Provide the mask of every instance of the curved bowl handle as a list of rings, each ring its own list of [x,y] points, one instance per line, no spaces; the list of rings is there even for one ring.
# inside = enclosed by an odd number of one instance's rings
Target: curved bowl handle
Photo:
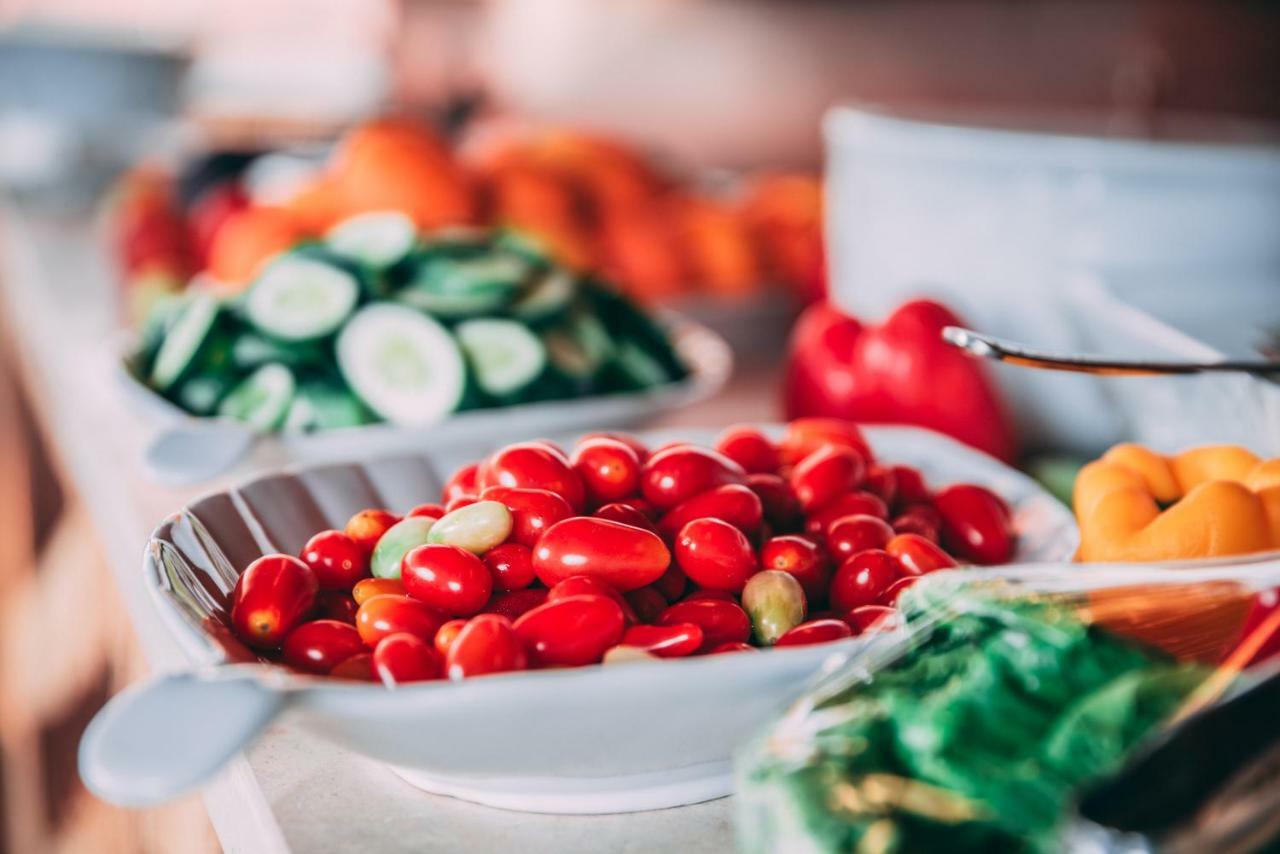
[[[102,799],[121,806],[138,807],[164,802],[198,787],[250,742],[284,707],[287,696],[259,679],[259,667],[221,667],[207,672],[184,672],[161,676],[124,690],[99,711],[87,728],[79,744],[79,773],[88,788]]]

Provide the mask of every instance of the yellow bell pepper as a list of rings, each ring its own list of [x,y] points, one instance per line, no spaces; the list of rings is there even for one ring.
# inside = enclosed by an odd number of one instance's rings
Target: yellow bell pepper
[[[1073,501],[1081,538],[1078,561],[1154,561],[1227,556],[1280,548],[1280,458],[1265,460],[1238,446],[1210,446],[1195,448],[1169,457],[1135,444],[1121,444],[1082,469],[1075,482]]]

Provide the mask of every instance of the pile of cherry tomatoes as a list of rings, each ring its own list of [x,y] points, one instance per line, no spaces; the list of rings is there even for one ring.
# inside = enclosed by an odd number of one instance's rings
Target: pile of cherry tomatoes
[[[320,531],[297,556],[267,555],[253,562],[240,577],[232,596],[231,622],[235,635],[261,655],[307,673],[397,683],[653,657],[666,658],[826,642],[891,627],[898,595],[923,574],[967,562],[987,564],[1008,560],[1015,544],[1009,509],[1001,498],[981,486],[961,483],[930,492],[916,469],[875,460],[857,426],[828,418],[792,421],[778,443],[748,425],[729,428],[711,450],[680,442],[650,449],[628,435],[594,434],[583,438],[570,454],[544,440],[515,443],[453,473],[437,503],[422,504],[402,516],[372,508],[353,515],[343,530]]]

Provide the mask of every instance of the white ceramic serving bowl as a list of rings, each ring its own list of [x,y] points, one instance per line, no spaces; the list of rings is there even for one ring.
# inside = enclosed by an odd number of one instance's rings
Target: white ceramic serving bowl
[[[1066,318],[1065,298],[1080,280],[1101,279],[1122,300],[1132,288],[1179,299],[1206,292],[1238,294],[1235,321],[1248,322],[1244,305],[1280,299],[1280,149],[1264,127],[1230,135],[1231,128],[1201,122],[1190,136],[1232,137],[1226,142],[1183,142],[1117,137],[1097,119],[1064,132],[1062,120],[1044,130],[1028,129],[1029,117],[967,117],[927,111],[893,114],[869,108],[840,107],[826,119],[828,237],[832,298],[846,310],[871,318],[883,317],[904,299],[924,295],[942,298],[976,329],[1047,350],[1076,352],[1083,342]],[[1027,440],[1091,453],[1121,438],[1124,423],[1109,410],[1103,389],[1093,377],[1027,371],[1004,366],[997,369]],[[1245,145],[1239,139],[1269,139],[1270,145]]]
[[[243,424],[226,419],[194,417],[146,386],[130,371],[121,355],[116,355],[124,391],[155,431],[143,460],[149,473],[159,481],[175,484],[201,483],[227,470],[256,443],[266,445],[264,458],[289,463],[315,463],[349,458],[354,448],[369,456],[414,453],[424,447],[448,447],[458,454],[476,455],[512,434],[512,423],[525,435],[553,435],[576,430],[587,424],[601,430],[636,428],[661,414],[710,397],[722,388],[732,372],[733,356],[725,340],[706,326],[669,312],[664,317],[675,348],[691,372],[684,380],[640,392],[610,394],[466,411],[427,427],[407,427],[384,423],[309,433],[282,433],[256,437]],[[131,352],[131,343],[122,346],[123,355]]]

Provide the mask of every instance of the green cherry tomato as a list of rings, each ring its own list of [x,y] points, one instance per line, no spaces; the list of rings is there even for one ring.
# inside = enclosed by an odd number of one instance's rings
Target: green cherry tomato
[[[370,566],[373,576],[380,578],[400,578],[403,556],[413,549],[428,542],[428,536],[438,521],[428,517],[409,517],[398,522],[388,529],[377,542],[373,550],[370,562]]]
[[[513,520],[511,512],[504,503],[492,500],[481,500],[450,512],[436,522],[427,536],[427,543],[458,546],[478,556],[505,541],[512,530]]]

